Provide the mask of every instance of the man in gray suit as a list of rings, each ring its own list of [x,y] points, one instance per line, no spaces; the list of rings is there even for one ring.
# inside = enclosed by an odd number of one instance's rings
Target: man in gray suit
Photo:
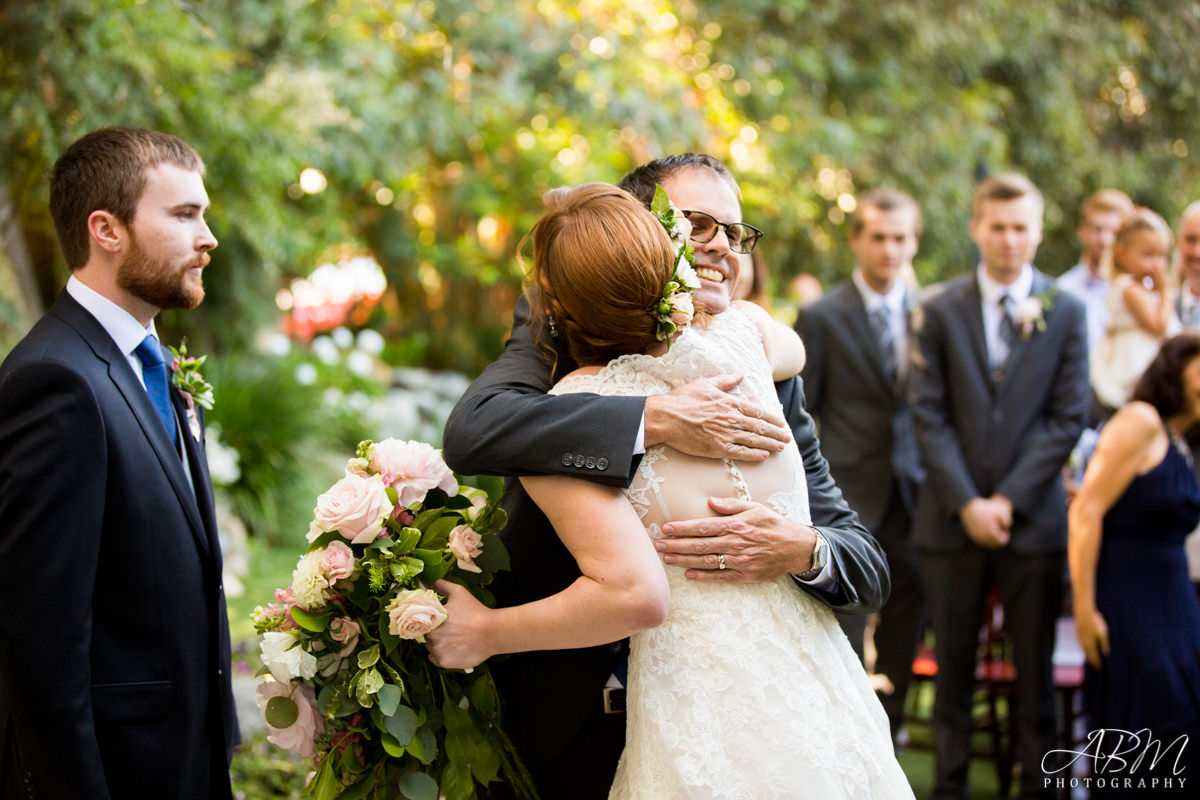
[[[899,273],[917,251],[922,215],[913,197],[894,189],[878,189],[863,195],[852,217],[850,244],[858,262],[851,278],[836,285],[818,301],[800,310],[796,325],[808,352],[803,375],[809,411],[816,421],[833,478],[862,521],[884,548],[892,575],[892,594],[880,614],[873,638],[876,651],[875,671],[887,677],[892,690],[881,695],[894,739],[903,723],[905,700],[923,614],[923,598],[909,536],[916,495],[922,474],[906,393],[910,312],[917,299]],[[856,652],[862,655],[865,616],[837,614]]]
[[[1023,176],[1008,174],[985,180],[974,191],[970,232],[983,261],[975,271],[948,283],[943,291],[921,303],[910,387],[917,438],[927,477],[918,495],[914,533],[936,638],[938,669],[934,715],[937,777],[934,798],[967,797],[972,695],[979,626],[986,596],[993,581],[999,584],[1016,667],[1016,737],[1022,772],[1021,797],[1053,796],[1040,767],[1043,755],[1055,746],[1056,724],[1052,671],[1055,624],[1062,600],[1067,507],[1059,473],[1082,429],[1088,394],[1085,308],[1067,292],[1054,292],[1053,281],[1029,264],[1041,239],[1043,202],[1037,188]]]

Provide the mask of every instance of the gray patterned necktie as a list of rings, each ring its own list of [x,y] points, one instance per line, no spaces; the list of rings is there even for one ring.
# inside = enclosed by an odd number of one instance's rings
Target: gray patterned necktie
[[[998,337],[1001,344],[1001,352],[997,353],[993,369],[994,378],[998,381],[1003,378],[1004,372],[1018,338],[1017,326],[1013,318],[1012,312],[1015,302],[1010,295],[1004,293],[999,300],[1000,316],[998,331]]]
[[[880,304],[870,315],[870,320],[877,339],[885,375],[891,385],[896,383],[898,363],[895,338],[891,323],[891,309],[885,304]]]

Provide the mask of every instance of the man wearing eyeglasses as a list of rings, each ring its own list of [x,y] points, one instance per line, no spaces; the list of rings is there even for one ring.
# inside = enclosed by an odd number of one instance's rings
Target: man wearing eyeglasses
[[[760,461],[782,450],[789,436],[794,436],[804,462],[813,526],[797,525],[763,504],[728,497],[711,499],[712,517],[668,523],[657,545],[667,564],[684,568],[688,578],[705,581],[769,581],[791,573],[799,586],[838,610],[864,614],[877,610],[888,597],[889,579],[883,552],[842,498],[818,449],[813,422],[803,408],[803,392],[796,377],[777,385],[783,410],[762,408],[728,392],[742,380],[740,374],[699,380],[665,395],[647,398],[544,394],[558,378],[576,368],[562,336],[555,338],[549,326],[530,326],[528,298],[522,298],[515,309],[513,331],[503,354],[469,388],[448,420],[444,440],[446,462],[458,472],[507,475],[562,474],[627,487],[647,446],[661,443],[700,457]],[[518,654],[491,665],[506,706],[505,725],[544,797],[606,798],[624,741],[623,690],[619,689],[626,642],[595,648]],[[658,184],[691,220],[696,270],[702,285],[693,295],[715,314],[728,309],[741,254],[751,252],[762,232],[741,221],[740,189],[726,168],[710,156],[687,154],[653,161],[631,172],[619,185],[648,205]],[[514,480],[505,499],[510,521],[502,535],[511,555],[512,571],[498,574],[492,588],[501,606],[530,602],[560,591],[580,576],[578,568],[544,516]],[[545,357],[546,347],[558,354],[553,371]],[[544,329],[543,341],[535,340],[535,328]]]

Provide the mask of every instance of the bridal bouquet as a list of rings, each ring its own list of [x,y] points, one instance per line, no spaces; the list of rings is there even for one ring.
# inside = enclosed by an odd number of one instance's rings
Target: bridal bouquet
[[[438,669],[428,659],[423,637],[446,620],[446,612],[432,584],[442,577],[469,588],[482,602],[492,604],[486,587],[493,571],[508,568],[508,556],[496,532],[504,525],[505,513],[481,490],[459,485],[437,450],[424,443],[389,439],[376,443],[364,441],[346,467],[346,475],[319,497],[308,535],[309,546],[293,573],[291,585],[275,592],[276,603],[255,609],[254,620],[261,639],[264,682],[256,689],[273,744],[312,758],[315,768],[305,794],[316,799],[399,798],[418,800],[474,798],[475,784],[493,782],[501,771],[520,794],[534,795],[529,779],[500,727],[498,695],[486,665],[467,671]]]

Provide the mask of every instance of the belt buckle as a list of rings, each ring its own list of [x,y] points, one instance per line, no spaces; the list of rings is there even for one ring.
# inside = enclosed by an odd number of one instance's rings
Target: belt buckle
[[[604,714],[616,714],[625,713],[626,709],[626,689],[619,687],[604,687],[603,692]]]

